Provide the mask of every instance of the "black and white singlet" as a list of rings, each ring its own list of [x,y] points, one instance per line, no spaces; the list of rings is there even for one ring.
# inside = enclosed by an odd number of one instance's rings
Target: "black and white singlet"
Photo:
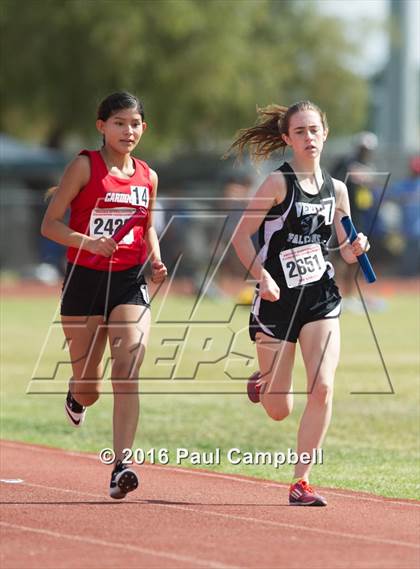
[[[258,231],[260,250],[258,256],[261,263],[280,287],[280,299],[275,302],[264,301],[259,295],[259,284],[257,286],[251,312],[250,325],[250,336],[253,341],[257,332],[261,332],[279,339],[296,342],[302,327],[309,322],[339,316],[341,297],[333,278],[334,270],[328,259],[328,242],[331,237],[336,203],[332,177],[322,169],[323,183],[317,194],[313,195],[303,190],[292,168],[286,161],[279,169],[285,177],[287,188],[285,200],[268,211]]]
[[[332,226],[335,210],[335,193],[332,178],[326,171],[322,169],[323,183],[317,194],[309,194],[303,190],[291,166],[286,161],[279,169],[284,175],[287,186],[287,191],[285,200],[268,211],[258,233],[260,249],[259,256],[260,261],[280,287],[294,288],[334,277],[333,266],[328,261],[328,248],[327,244],[332,234]]]

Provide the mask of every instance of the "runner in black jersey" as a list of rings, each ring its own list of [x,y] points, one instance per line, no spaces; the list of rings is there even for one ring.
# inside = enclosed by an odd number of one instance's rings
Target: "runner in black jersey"
[[[317,106],[307,100],[288,107],[273,105],[259,110],[260,120],[255,126],[241,131],[231,147],[241,152],[249,145],[254,158],[267,158],[275,150],[289,146],[293,152],[293,159],[268,176],[251,201],[236,231],[234,245],[240,260],[258,282],[250,319],[250,336],[256,343],[260,370],[248,381],[248,394],[252,402],[261,402],[268,415],[275,420],[282,420],[290,414],[293,405],[292,374],[297,340],[299,342],[307,374],[307,403],[298,431],[297,452],[302,458],[295,467],[295,479],[290,488],[289,501],[292,505],[325,506],[327,501],[309,486],[309,475],[312,465],[302,453],[312,456],[313,450],[321,447],[331,418],[334,377],[339,357],[340,337],[339,320],[341,296],[333,279],[334,271],[328,257],[328,242],[331,236],[333,224],[341,247],[340,252],[346,263],[355,263],[358,255],[369,249],[367,238],[361,233],[350,246],[340,222],[342,216],[351,214],[346,184],[332,178],[320,165],[320,157],[328,132],[326,116]],[[257,256],[251,237],[258,231],[260,250]]]
[[[284,201],[273,206],[267,213],[259,229],[260,261],[282,291],[280,299],[274,303],[260,297],[258,284],[250,318],[250,338],[255,341],[257,332],[260,331],[270,336],[291,342],[297,342],[302,325],[323,318],[337,318],[340,313],[340,295],[332,278],[334,274],[333,266],[328,260],[328,242],[332,233],[332,226],[335,210],[335,193],[333,180],[326,171],[322,170],[323,182],[318,192],[314,195],[304,190],[290,164],[286,162],[277,170],[283,174],[286,185],[286,195]]]

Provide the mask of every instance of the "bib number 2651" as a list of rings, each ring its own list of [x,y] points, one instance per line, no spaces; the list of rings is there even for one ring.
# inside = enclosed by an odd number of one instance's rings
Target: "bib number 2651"
[[[319,244],[312,244],[286,250],[281,252],[280,258],[288,288],[292,288],[317,281],[322,277],[326,269],[326,264]]]

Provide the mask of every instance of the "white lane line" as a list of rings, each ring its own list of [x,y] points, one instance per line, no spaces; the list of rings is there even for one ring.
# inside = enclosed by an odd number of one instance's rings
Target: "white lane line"
[[[217,472],[208,472],[197,470],[192,468],[174,467],[164,465],[150,464],[142,464],[140,468],[146,468],[161,469],[168,472],[173,472],[179,474],[188,474],[196,476],[209,477],[255,485],[276,488],[289,488],[289,484],[278,482],[272,482],[265,480],[257,480],[244,478],[233,475],[222,474]],[[26,448],[35,452],[54,453],[62,455],[73,456],[83,458],[100,462],[97,455],[53,448],[45,448],[31,445],[25,443],[21,444],[10,441],[0,441],[0,445],[8,446],[11,448]],[[330,495],[335,496],[339,496],[346,499],[362,501],[376,502],[385,505],[393,504],[408,507],[420,508],[420,503],[401,501],[395,499],[384,497],[377,497],[361,495],[354,495],[339,492],[326,488],[325,490]]]
[[[383,538],[373,537],[363,535],[324,529],[307,526],[269,520],[265,520],[231,514],[227,514],[205,510],[175,505],[165,504],[156,504],[154,505],[189,511],[202,515],[210,515],[249,522],[253,522],[260,525],[263,524],[272,526],[283,527],[298,530],[310,531],[316,533],[342,538],[348,538],[389,545],[394,545],[407,547],[416,549],[420,549],[420,545],[413,543]]]
[[[347,538],[389,545],[395,545],[417,549],[420,549],[420,545],[414,543],[363,535],[324,529],[308,526],[276,521],[224,513],[176,505],[151,503],[144,500],[132,502],[124,502],[131,505],[140,504],[146,505],[151,507],[155,506],[191,512],[201,516],[206,515],[254,523],[297,530],[309,531],[324,535],[329,535],[341,538]],[[29,483],[23,485],[52,490],[103,498],[104,496],[76,490],[64,489],[37,484]],[[246,503],[238,507],[247,507]]]
[[[239,567],[208,560],[201,560],[194,557],[169,553],[132,545],[126,543],[122,544],[109,542],[104,540],[77,535],[68,534],[39,528],[34,528],[26,526],[0,521],[0,525],[6,528],[36,533],[60,539],[66,539],[99,546],[120,549],[124,551],[130,551],[143,554],[160,557],[174,561],[191,563],[194,566],[198,566],[209,567],[215,569],[239,569]]]
[[[23,486],[26,486],[45,489],[62,492],[69,493],[79,494],[97,498],[102,498],[100,499],[104,500],[109,497],[104,494],[97,494],[81,491],[69,489],[66,489],[58,487],[49,486],[33,483],[29,483],[25,482]],[[120,504],[120,502],[115,501],[110,499],[110,503]]]
[[[275,488],[284,488],[289,489],[290,484],[278,482],[271,482],[263,479],[259,480],[242,478],[234,475],[227,475],[215,472],[205,472],[193,469],[178,467],[173,467],[161,465],[142,464],[141,468],[146,467],[164,470],[182,474],[189,474],[217,478],[261,486]],[[377,502],[384,505],[393,504],[407,506],[420,507],[420,503],[399,501],[395,499],[385,497],[381,498],[380,497],[376,498],[362,494],[357,496],[336,491],[325,488],[323,492],[328,492],[328,495],[338,496],[352,500]]]

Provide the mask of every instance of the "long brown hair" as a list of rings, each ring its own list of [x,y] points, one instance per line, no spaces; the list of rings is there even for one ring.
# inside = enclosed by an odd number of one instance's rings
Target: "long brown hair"
[[[284,134],[288,134],[291,116],[299,111],[312,110],[319,113],[324,130],[328,129],[327,117],[323,111],[315,104],[308,100],[298,102],[288,107],[272,104],[262,108],[257,108],[257,113],[258,117],[257,122],[254,126],[242,129],[237,133],[235,139],[228,150],[227,155],[235,151],[240,157],[244,152],[246,147],[248,147],[252,159],[255,161],[266,159],[275,151],[279,149],[283,149],[283,153],[287,145],[281,136]]]

